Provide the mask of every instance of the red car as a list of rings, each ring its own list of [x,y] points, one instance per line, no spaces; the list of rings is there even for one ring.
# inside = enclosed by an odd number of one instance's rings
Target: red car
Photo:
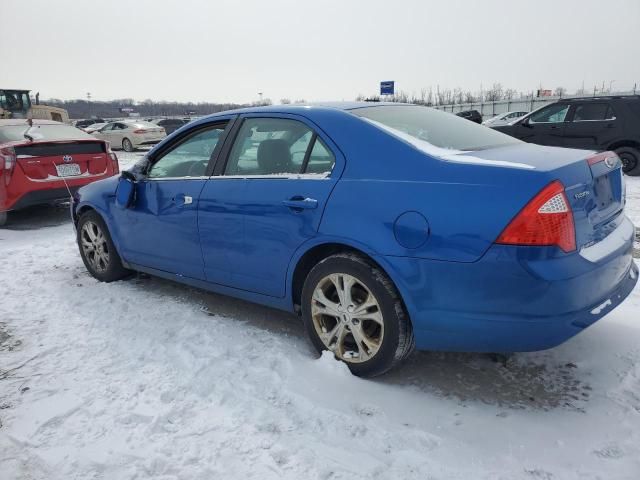
[[[38,204],[44,204],[63,199],[68,199],[78,188],[94,181],[110,177],[119,173],[118,159],[111,150],[108,142],[97,139],[75,127],[50,120],[0,119],[0,226],[7,222],[7,212]]]

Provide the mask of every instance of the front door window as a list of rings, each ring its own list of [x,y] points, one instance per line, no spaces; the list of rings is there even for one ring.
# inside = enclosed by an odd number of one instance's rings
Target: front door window
[[[191,177],[201,177],[205,175],[211,156],[225,128],[226,124],[220,124],[213,127],[195,133],[166,153],[158,160],[153,165],[150,169],[147,176],[152,179]]]

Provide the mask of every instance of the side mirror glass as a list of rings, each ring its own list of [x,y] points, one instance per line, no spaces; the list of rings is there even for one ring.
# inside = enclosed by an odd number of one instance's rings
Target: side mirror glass
[[[136,183],[135,178],[129,171],[123,171],[119,179],[116,191],[116,206],[123,209],[129,208],[134,205],[135,193],[135,187]]]

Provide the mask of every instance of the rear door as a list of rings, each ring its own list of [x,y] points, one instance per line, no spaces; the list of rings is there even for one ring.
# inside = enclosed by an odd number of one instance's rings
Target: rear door
[[[217,152],[216,148],[229,122],[225,120],[193,128],[158,152],[151,160],[144,179],[136,183],[135,206],[125,210],[115,209],[114,215],[121,217],[121,221],[114,223],[126,226],[127,231],[120,233],[123,257],[131,263],[195,279],[204,279],[203,260],[198,231],[198,201],[203,187],[207,181],[211,162]]]
[[[298,247],[317,233],[324,208],[344,166],[344,160],[336,146],[311,123],[301,117],[290,115],[257,116],[252,114],[243,116],[231,143],[216,168],[216,174],[205,186],[202,194],[199,215],[200,232],[207,280],[245,290],[277,297],[284,297],[286,274],[290,261]]]
[[[619,121],[616,117],[614,110],[610,103],[605,101],[599,102],[590,102],[577,103],[573,105],[569,115],[569,120],[566,124],[564,136],[564,146],[573,148],[592,149],[600,150],[615,141],[619,133],[620,128]]]

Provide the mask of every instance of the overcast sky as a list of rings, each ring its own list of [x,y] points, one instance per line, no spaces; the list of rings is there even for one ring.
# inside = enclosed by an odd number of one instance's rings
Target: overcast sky
[[[505,87],[529,92],[540,85],[552,89],[562,85],[572,93],[584,83],[587,89],[614,81],[613,90],[640,88],[640,0],[572,1],[548,0],[521,1],[505,0],[407,0],[381,1],[207,0],[1,0],[0,5],[0,87],[25,88],[41,92],[41,98],[84,98],[89,91],[95,99],[132,98],[138,100],[217,101],[249,102],[258,99],[258,91],[277,102],[282,98],[314,100],[353,100],[357,94],[376,94],[380,80],[396,80],[398,89],[418,93],[422,87],[461,88],[476,91],[498,81]]]

